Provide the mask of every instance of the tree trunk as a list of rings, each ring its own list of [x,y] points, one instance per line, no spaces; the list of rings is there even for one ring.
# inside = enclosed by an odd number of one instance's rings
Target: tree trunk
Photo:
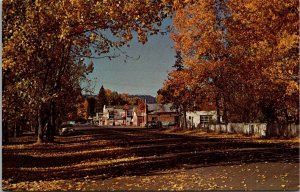
[[[228,117],[227,113],[228,113],[226,106],[225,105],[223,112],[223,114],[222,119],[225,124],[228,124]]]
[[[289,110],[285,109],[285,124],[286,128],[285,126],[286,132],[286,136],[287,138],[291,138],[291,131],[290,126],[291,128],[291,123],[288,111]]]
[[[221,120],[220,122],[220,98],[218,95],[216,98],[216,103],[217,117],[217,124],[220,124]]]
[[[37,143],[39,144],[43,143],[43,128],[41,114],[41,109],[38,113],[38,130],[37,139]]]
[[[17,120],[14,125],[14,138],[18,137],[18,132],[19,128],[18,125],[19,127]]]
[[[22,123],[21,122],[17,122],[16,127],[16,137],[20,137],[21,135]]]
[[[4,122],[3,120],[2,124],[3,128],[2,130],[4,130],[2,132],[3,136],[2,140],[3,138],[2,142],[3,140],[3,144],[7,144],[9,141],[9,132],[8,125],[5,120]]]
[[[47,127],[47,139],[49,142],[53,142],[54,141],[55,125],[55,103],[52,101],[51,100],[50,107],[50,116],[49,123]]]
[[[181,128],[187,128],[187,124],[186,115],[186,109],[187,108],[183,107],[183,113],[184,117],[183,122],[183,127]]]

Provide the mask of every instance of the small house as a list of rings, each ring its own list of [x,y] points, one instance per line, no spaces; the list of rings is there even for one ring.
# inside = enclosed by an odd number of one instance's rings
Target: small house
[[[158,104],[148,104],[147,107],[147,122],[160,122],[162,126],[174,126],[179,124],[180,115],[175,109],[171,109],[172,104],[164,104],[166,105]]]

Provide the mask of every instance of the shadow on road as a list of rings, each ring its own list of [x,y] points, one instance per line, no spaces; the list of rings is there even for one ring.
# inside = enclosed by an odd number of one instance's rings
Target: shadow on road
[[[25,181],[62,179],[89,177],[97,176],[97,178],[104,179],[127,175],[141,176],[140,175],[162,174],[163,171],[183,168],[188,169],[200,167],[230,165],[266,162],[299,163],[299,149],[290,147],[280,144],[273,144],[250,142],[244,142],[236,140],[224,139],[215,139],[203,137],[197,137],[182,135],[165,134],[154,130],[122,128],[100,128],[96,130],[81,131],[73,135],[66,137],[59,137],[55,139],[57,143],[39,146],[32,145],[21,148],[11,147],[3,147],[3,179],[9,178],[16,182]]]

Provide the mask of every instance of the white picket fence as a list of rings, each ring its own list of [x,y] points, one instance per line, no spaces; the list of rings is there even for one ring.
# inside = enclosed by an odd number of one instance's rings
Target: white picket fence
[[[267,125],[269,126],[268,131],[268,135],[275,136],[293,137],[298,137],[300,136],[299,134],[300,126],[295,124],[283,125],[275,124],[271,124],[273,125]]]
[[[249,135],[255,135],[259,136],[264,137],[268,135],[279,136],[284,136],[295,137],[299,136],[299,125],[293,124],[288,125],[287,129],[283,132],[279,130],[283,130],[280,126],[276,126],[272,125],[271,127],[266,127],[269,126],[265,123],[229,123],[227,124],[211,124],[206,126],[206,129],[208,129],[208,131],[222,133],[235,133]]]

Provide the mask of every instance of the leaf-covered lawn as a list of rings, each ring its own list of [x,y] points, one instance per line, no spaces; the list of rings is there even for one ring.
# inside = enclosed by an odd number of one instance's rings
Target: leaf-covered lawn
[[[194,190],[209,189],[226,190],[235,189],[239,190],[250,189],[260,189],[295,190],[299,189],[299,147],[295,141],[278,142],[274,140],[265,140],[241,137],[237,138],[221,138],[221,136],[190,133],[170,133],[144,129],[114,128],[98,129],[100,130],[85,131],[66,137],[57,137],[55,143],[36,145],[34,136],[29,134],[15,140],[12,144],[3,146],[3,190],[39,190],[150,190]]]

